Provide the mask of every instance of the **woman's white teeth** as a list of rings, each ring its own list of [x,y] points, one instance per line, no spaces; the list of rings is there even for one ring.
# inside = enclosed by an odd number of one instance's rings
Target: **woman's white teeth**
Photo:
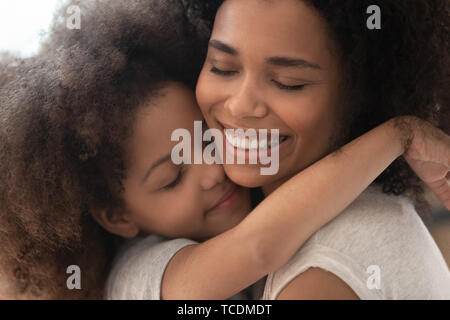
[[[282,142],[286,140],[286,137],[282,137],[277,141],[273,143],[270,141],[268,142],[267,138],[263,139],[259,139],[255,136],[245,136],[237,135],[229,131],[225,131],[225,135],[227,140],[233,147],[243,149],[249,150],[254,149],[266,149],[277,146]]]

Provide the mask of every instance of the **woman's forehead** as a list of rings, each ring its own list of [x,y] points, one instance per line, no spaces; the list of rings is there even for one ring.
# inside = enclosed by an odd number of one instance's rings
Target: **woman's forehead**
[[[211,39],[222,41],[235,48],[239,55],[251,50],[253,54],[258,53],[265,56],[295,56],[301,55],[310,60],[323,59],[328,51],[329,35],[326,21],[322,18],[317,10],[302,1],[294,0],[265,1],[259,0],[248,0],[244,1],[234,0],[227,0],[219,11],[215,21]]]

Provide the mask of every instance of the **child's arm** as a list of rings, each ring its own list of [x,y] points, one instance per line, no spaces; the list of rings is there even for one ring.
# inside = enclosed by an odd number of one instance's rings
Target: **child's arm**
[[[380,174],[398,157],[404,153],[406,138],[391,120],[374,129],[300,172],[272,193],[237,226],[200,244],[186,247],[179,251],[170,262],[165,272],[162,287],[161,299],[226,299],[237,293],[286,263],[312,234],[339,214]]]

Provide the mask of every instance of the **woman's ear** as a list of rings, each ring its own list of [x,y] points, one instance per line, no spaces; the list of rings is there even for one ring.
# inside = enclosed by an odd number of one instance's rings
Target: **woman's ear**
[[[106,209],[91,210],[91,214],[94,220],[101,226],[106,230],[113,234],[117,235],[124,238],[132,238],[138,235],[140,230],[137,225],[122,212],[118,210],[108,209],[110,208],[104,208]]]

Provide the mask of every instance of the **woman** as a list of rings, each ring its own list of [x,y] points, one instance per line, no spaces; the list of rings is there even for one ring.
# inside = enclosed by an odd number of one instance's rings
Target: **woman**
[[[294,0],[268,1],[248,0],[216,1],[211,11],[218,9],[209,43],[208,54],[197,85],[197,99],[209,127],[221,130],[229,128],[278,128],[284,141],[280,146],[280,170],[276,176],[261,176],[257,165],[224,165],[227,175],[236,183],[249,187],[261,187],[266,195],[277,189],[283,182],[339,147],[349,139],[396,115],[413,115],[429,120],[438,120],[445,131],[449,131],[448,71],[448,4],[444,1],[378,1],[382,16],[382,29],[373,31],[366,28],[366,8],[373,2],[361,1],[306,1]],[[411,205],[404,197],[397,198],[382,193],[400,194],[417,190],[417,184],[403,162],[397,161],[378,180],[384,187],[372,186],[340,216],[316,233],[288,264],[268,276],[263,299],[363,299],[450,298],[450,275],[441,254]],[[449,202],[448,167],[430,169],[426,179],[445,203]],[[370,270],[381,270],[381,284],[374,287],[368,284]],[[405,158],[413,168],[424,165],[408,154]],[[398,231],[398,225],[409,226]],[[420,200],[420,192],[415,196]]]

